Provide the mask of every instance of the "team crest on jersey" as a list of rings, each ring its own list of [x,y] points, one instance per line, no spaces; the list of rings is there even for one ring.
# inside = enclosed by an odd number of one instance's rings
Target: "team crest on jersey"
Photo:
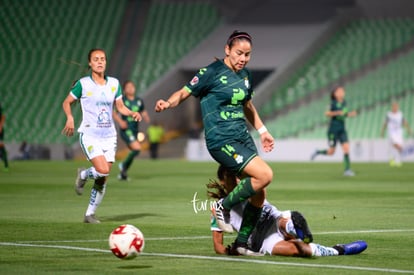
[[[91,91],[87,91],[86,94],[87,97],[89,97],[93,95],[93,92]]]
[[[111,90],[113,93],[116,91],[116,87],[114,86],[113,87],[112,85]]]
[[[247,89],[251,88],[250,87],[250,84],[248,79],[247,76],[244,80],[244,83]]]
[[[198,84],[199,80],[200,79],[196,76],[195,75],[191,81],[190,80],[190,85],[193,86],[197,84]]]

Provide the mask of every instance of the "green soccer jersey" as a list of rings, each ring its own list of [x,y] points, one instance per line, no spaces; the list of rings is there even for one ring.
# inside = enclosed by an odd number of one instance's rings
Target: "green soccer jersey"
[[[252,98],[252,93],[250,72],[245,68],[238,72],[234,72],[224,64],[223,60],[217,60],[206,67],[199,70],[199,71],[188,84],[184,88],[194,96],[200,98],[201,109],[203,120],[206,142],[208,149],[214,149],[218,148],[230,140],[239,140],[242,142],[249,138],[243,107],[246,102]]]
[[[129,100],[126,96],[123,96],[123,101],[126,107],[128,107],[131,111],[136,112],[141,112],[145,110],[144,104],[143,100],[139,97],[135,97],[133,100]],[[133,131],[138,132],[138,122],[136,121],[130,116],[121,115],[122,120],[126,121],[128,124],[128,129]]]
[[[346,105],[346,101],[339,102],[335,100],[332,100],[331,103],[330,111],[342,111],[343,113],[343,115],[333,116],[331,119],[330,124],[330,128],[333,129],[345,129],[345,120],[347,116],[348,110]]]

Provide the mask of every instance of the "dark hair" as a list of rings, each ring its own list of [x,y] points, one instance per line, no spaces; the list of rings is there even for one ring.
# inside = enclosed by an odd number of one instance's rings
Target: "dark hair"
[[[331,91],[330,96],[331,100],[336,100],[335,93],[338,89],[344,87],[340,85],[337,86],[335,86]]]
[[[236,30],[229,36],[229,37],[226,44],[231,48],[236,40],[243,40],[248,41],[251,45],[252,43],[252,38],[247,32],[243,32]]]
[[[130,80],[128,80],[124,82],[122,88],[124,90],[125,90],[126,85],[130,83],[134,85],[135,86],[134,82]]]
[[[206,185],[208,190],[207,189],[207,193],[208,197],[215,199],[220,199],[226,197],[229,192],[224,185],[219,182],[210,179],[209,183]],[[217,173],[217,178],[221,181],[230,180],[234,181],[235,186],[236,184],[236,175],[232,172],[230,171],[222,165],[221,164],[218,168]]]
[[[104,50],[100,48],[93,48],[89,51],[88,56],[88,60],[90,63],[91,59],[92,53],[96,51],[100,51],[104,53],[106,57],[106,53],[105,50]]]

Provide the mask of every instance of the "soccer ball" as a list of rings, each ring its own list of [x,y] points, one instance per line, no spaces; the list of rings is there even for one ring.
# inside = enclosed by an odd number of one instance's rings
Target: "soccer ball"
[[[125,224],[120,226],[113,230],[109,237],[109,246],[113,254],[117,257],[121,259],[131,259],[137,256],[143,251],[145,242],[144,237],[142,233],[139,229],[132,225]]]

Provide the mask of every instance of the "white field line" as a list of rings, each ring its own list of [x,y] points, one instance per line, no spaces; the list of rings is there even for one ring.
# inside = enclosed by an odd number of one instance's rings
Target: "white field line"
[[[232,257],[207,256],[195,255],[178,254],[160,253],[142,253],[142,255],[146,256],[169,257],[173,258],[196,259],[219,261],[235,262],[252,263],[258,264],[277,265],[295,267],[309,267],[314,268],[337,269],[348,270],[371,271],[377,272],[396,273],[405,273],[414,274],[414,271],[408,270],[388,269],[369,267],[348,266],[344,265],[334,265],[312,264],[300,263],[278,262],[266,260],[250,259],[246,258]],[[101,249],[78,247],[71,246],[53,245],[31,244],[16,243],[4,242],[0,242],[0,246],[34,247],[39,248],[45,248],[60,249],[73,250],[93,252],[110,253],[110,251]]]
[[[405,233],[414,232],[414,229],[384,229],[382,230],[368,230],[346,231],[319,232],[313,233],[313,235],[323,235],[344,234],[350,234],[385,233]],[[161,241],[168,240],[166,241],[181,240],[189,240],[206,239],[210,239],[211,235],[209,236],[192,236],[170,237],[146,237],[145,240],[148,241]],[[47,240],[24,241],[20,241],[16,243],[65,243],[88,242],[103,242],[108,240],[99,240],[51,240],[53,241]],[[227,235],[224,237],[232,237],[236,235]]]

